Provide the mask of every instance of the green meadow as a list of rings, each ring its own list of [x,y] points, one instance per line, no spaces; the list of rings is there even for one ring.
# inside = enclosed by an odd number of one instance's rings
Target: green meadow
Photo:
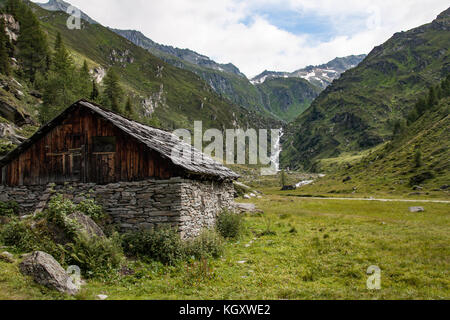
[[[260,199],[252,201],[265,213],[246,215],[244,235],[240,239],[227,242],[225,252],[221,259],[181,263],[173,268],[156,263],[129,262],[136,274],[130,275],[111,275],[102,280],[89,280],[78,296],[70,298],[41,287],[21,275],[17,263],[10,264],[0,261],[0,299],[95,299],[98,294],[107,294],[109,299],[324,299],[450,299],[450,205],[443,203],[420,203],[301,199],[297,197],[267,195]],[[371,290],[367,288],[368,270],[372,265],[381,268],[381,290]],[[426,209],[424,213],[409,213],[409,206],[421,205]]]

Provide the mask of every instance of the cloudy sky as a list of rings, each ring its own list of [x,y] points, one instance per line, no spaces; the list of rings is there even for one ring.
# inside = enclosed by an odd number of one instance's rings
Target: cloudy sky
[[[115,28],[139,30],[154,41],[182,48],[188,48],[208,56],[220,63],[231,62],[250,78],[266,70],[293,71],[307,65],[324,63],[334,58],[354,54],[368,53],[373,47],[382,43],[391,37],[395,32],[404,31],[429,22],[448,7],[448,0],[271,0],[83,0],[68,0],[101,24]]]

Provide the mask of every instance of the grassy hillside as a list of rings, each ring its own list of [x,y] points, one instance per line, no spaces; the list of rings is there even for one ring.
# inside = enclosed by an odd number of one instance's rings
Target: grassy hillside
[[[279,118],[287,122],[290,122],[305,111],[310,106],[312,102],[319,94],[321,90],[320,88],[313,85],[304,79],[298,78],[279,78],[275,79],[267,80],[262,84],[258,84],[256,87],[260,92],[266,109],[269,110]]]
[[[439,102],[435,109],[427,112],[407,128],[405,132],[391,142],[359,154],[346,154],[336,158],[320,160],[316,165],[316,170],[328,173],[328,176],[318,180],[314,185],[304,187],[297,191],[301,194],[329,195],[338,194],[371,195],[388,194],[406,196],[430,196],[442,198],[449,198],[450,172],[450,97],[446,97]],[[351,180],[344,182],[348,176]]]
[[[288,127],[282,158],[283,165],[293,168],[311,168],[315,160],[339,156],[342,152],[359,151],[371,148],[388,140],[392,131],[391,120],[405,116],[411,109],[416,99],[431,85],[435,85],[450,72],[450,34],[448,30],[450,23],[450,8],[431,23],[409,31],[395,34],[389,41],[373,50],[359,66],[346,72],[317,98],[309,109]]]

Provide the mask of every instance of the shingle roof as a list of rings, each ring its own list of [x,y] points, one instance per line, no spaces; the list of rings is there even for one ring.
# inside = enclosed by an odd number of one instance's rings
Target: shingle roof
[[[150,149],[156,151],[164,158],[168,159],[175,165],[181,168],[191,175],[214,177],[221,180],[234,180],[240,177],[239,175],[186,143],[170,132],[151,127],[123,117],[111,111],[91,102],[84,100],[80,100],[72,105],[56,118],[44,126],[34,135],[10,153],[0,160],[0,167],[4,166],[19,155],[41,137],[45,135],[67,117],[76,108],[81,106],[89,109],[108,121],[121,130],[145,145]],[[172,152],[177,147],[184,152]]]

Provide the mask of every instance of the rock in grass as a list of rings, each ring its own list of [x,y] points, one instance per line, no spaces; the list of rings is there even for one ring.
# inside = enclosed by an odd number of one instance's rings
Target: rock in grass
[[[8,263],[13,263],[15,262],[14,257],[11,253],[4,251],[6,252],[1,253],[0,256],[0,261],[2,261]]]
[[[411,213],[416,213],[423,212],[426,210],[422,207],[410,207],[409,210]]]
[[[95,236],[99,237],[104,238],[105,236],[101,228],[89,217],[79,212],[75,212],[67,217],[67,218],[76,222],[76,223],[79,227],[79,231],[81,231],[86,232],[89,237],[91,238]]]
[[[100,300],[105,300],[109,297],[106,295],[105,295],[99,294],[101,295],[97,295],[97,299]]]
[[[26,257],[24,261],[19,266],[21,273],[27,276],[31,276],[35,282],[47,287],[70,295],[74,295],[78,293],[79,289],[71,280],[67,273],[55,259],[50,255],[44,252],[36,251]]]

